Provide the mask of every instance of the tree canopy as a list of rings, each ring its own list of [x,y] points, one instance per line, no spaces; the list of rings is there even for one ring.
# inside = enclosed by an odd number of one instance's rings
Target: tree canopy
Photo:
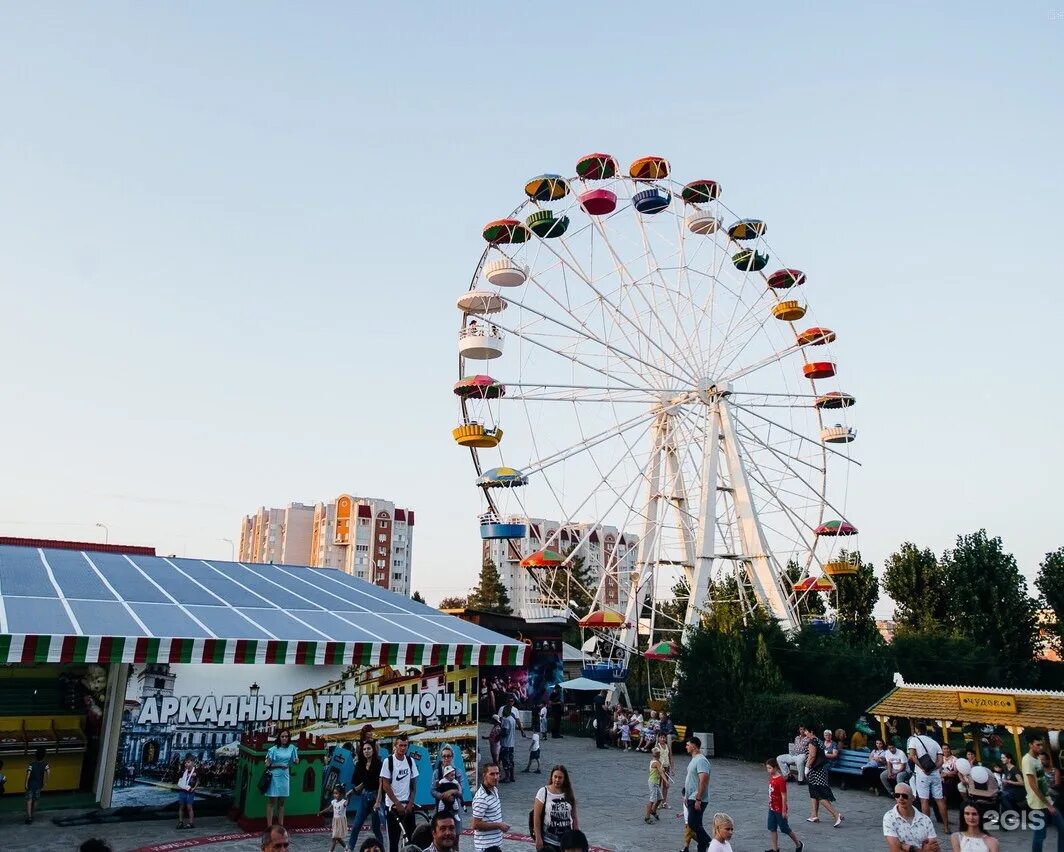
[[[513,612],[506,588],[502,581],[496,564],[489,558],[485,558],[483,561],[478,585],[471,591],[467,603],[469,608],[509,615]]]

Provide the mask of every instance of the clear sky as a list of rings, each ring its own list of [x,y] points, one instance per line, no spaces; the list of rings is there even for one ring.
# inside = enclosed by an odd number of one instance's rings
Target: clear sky
[[[1044,553],[1064,544],[1057,489],[1062,475],[1060,358],[1064,4],[1045,3],[537,3],[181,3],[0,3],[0,362],[3,372],[1,534],[94,539],[107,523],[112,541],[155,545],[160,552],[226,559],[241,516],[260,506],[331,498],[342,491],[385,497],[417,510],[413,585],[431,601],[472,584],[478,563],[477,500],[467,454],[453,445],[456,295],[466,287],[483,245],[479,228],[519,203],[525,178],[546,171],[572,173],[576,157],[591,150],[668,156],[677,175],[721,180],[730,207],[771,222],[773,246],[815,280],[816,317],[837,330],[841,383],[858,397],[856,457],[847,513],[861,529],[861,550],[877,564],[904,539],[942,551],[957,534],[984,527],[1004,539],[1030,577]]]

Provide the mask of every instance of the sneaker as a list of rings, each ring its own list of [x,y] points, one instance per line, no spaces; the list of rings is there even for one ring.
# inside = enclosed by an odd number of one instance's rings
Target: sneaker
[[[843,822],[843,816],[840,812],[833,826],[834,828],[840,827]]]
[[[806,821],[810,823],[819,823],[820,819],[817,817],[808,817],[810,818],[806,818]]]

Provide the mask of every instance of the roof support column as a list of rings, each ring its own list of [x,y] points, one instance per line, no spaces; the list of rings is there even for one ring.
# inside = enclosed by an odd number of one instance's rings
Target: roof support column
[[[1020,736],[1024,730],[1023,726],[1015,725],[1006,725],[1005,727],[1008,732],[1012,734],[1016,751],[1015,750],[1014,763],[1019,764],[1023,755],[1023,751]]]
[[[129,666],[124,663],[113,663],[108,667],[108,672],[101,740],[98,751],[96,774],[95,797],[102,808],[110,808],[116,767]]]

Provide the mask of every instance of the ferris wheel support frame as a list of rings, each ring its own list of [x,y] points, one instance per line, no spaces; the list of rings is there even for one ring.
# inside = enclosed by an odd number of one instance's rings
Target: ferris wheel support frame
[[[729,488],[738,524],[742,561],[755,598],[785,630],[797,629],[800,621],[781,578],[774,570],[769,557],[769,547],[752,499],[746,467],[740,454],[734,421],[726,400],[730,388],[723,385],[698,394],[708,406],[702,464],[702,498],[697,521],[697,539],[692,543],[690,523],[685,509],[687,497],[674,446],[672,421],[675,415],[667,407],[658,414],[652,428],[652,452],[647,474],[643,534],[640,540],[635,570],[631,571],[624,624],[615,641],[628,654],[638,646],[639,617],[649,592],[656,562],[655,553],[663,501],[673,505],[689,562],[684,567],[691,591],[684,617],[683,636],[687,635],[699,618],[708,611],[711,603],[708,592],[715,560],[717,498],[719,474],[719,455],[723,453],[730,482]],[[663,462],[672,486],[662,482]]]

